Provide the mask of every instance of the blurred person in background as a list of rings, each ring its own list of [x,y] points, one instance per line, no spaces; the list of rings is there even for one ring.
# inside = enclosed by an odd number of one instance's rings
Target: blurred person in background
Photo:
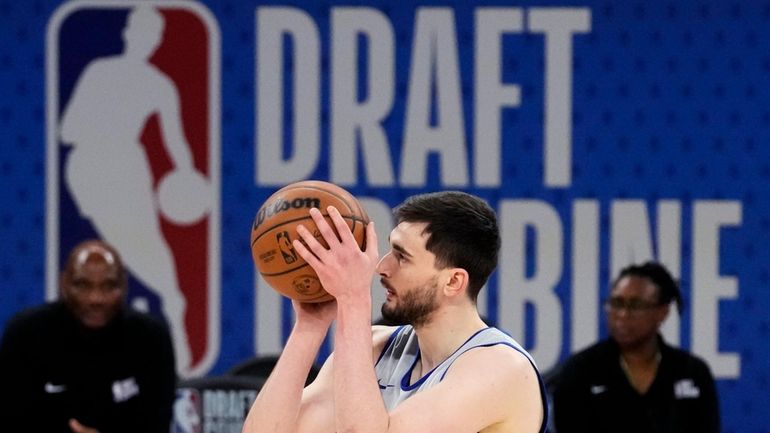
[[[623,269],[613,283],[610,295],[604,304],[610,337],[574,355],[562,365],[552,388],[555,429],[558,433],[582,432],[667,433],[689,432],[696,433],[715,433],[720,431],[719,406],[713,377],[706,363],[698,357],[666,344],[659,331],[669,312],[671,303],[675,302],[681,312],[682,300],[678,284],[663,265],[655,262],[648,262],[641,265],[632,265]]]
[[[8,323],[0,344],[0,407],[3,431],[61,433],[99,433],[122,432],[165,433],[169,431],[176,381],[172,343],[167,327],[159,320],[126,307],[127,277],[119,255],[110,245],[98,240],[88,240],[77,245],[70,254],[60,278],[60,300],[17,313]]]

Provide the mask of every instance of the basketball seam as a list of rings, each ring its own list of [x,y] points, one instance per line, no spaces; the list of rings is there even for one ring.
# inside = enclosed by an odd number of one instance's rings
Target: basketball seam
[[[274,229],[283,225],[293,223],[301,220],[308,219],[313,220],[306,216],[301,217],[288,220],[282,221],[281,223],[267,228],[258,236],[251,242],[252,248],[256,242],[262,237]],[[354,215],[347,215],[341,217],[344,219],[348,219],[354,222],[350,232],[354,232],[356,226],[355,223],[358,222],[364,223],[365,220]],[[323,217],[327,217],[330,215],[321,213]]]
[[[309,298],[305,298],[300,302],[308,302],[313,301],[324,298],[324,297],[331,296],[327,291],[326,293],[324,288],[321,289],[325,291],[320,294],[320,295],[313,297]]]
[[[260,272],[261,275],[265,277],[274,277],[279,276],[296,271],[305,267],[309,266],[308,262],[304,263],[304,264],[294,268],[280,272],[274,273],[266,273]]]

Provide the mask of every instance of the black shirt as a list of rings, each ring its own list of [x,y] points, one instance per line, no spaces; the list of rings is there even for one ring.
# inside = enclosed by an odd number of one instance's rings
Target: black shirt
[[[558,433],[582,432],[667,433],[715,433],[720,431],[717,395],[713,378],[707,365],[700,359],[686,352],[667,345],[659,338],[661,358],[656,376],[646,394],[640,394],[629,382],[621,367],[619,347],[612,339],[600,342],[574,355],[565,362],[555,383],[553,395],[555,428]]]
[[[166,325],[148,315],[129,310],[123,311],[105,328],[96,331],[85,329],[60,301],[20,312],[8,322],[0,347],[0,418],[8,431],[71,433],[67,420],[72,418],[103,433],[121,432],[168,433],[176,382],[172,344]]]

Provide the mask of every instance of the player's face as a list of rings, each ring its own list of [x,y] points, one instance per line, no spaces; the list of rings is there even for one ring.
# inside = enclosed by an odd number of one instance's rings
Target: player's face
[[[428,235],[423,233],[426,223],[403,222],[393,229],[390,236],[391,250],[381,258],[377,270],[381,277],[381,282],[387,291],[387,296],[381,310],[383,317],[394,323],[411,324],[416,327],[428,323],[431,315],[439,306],[438,296],[441,271],[435,268],[435,255],[425,249]]]
[[[610,335],[623,348],[632,348],[637,347],[652,339],[656,338],[660,325],[665,319],[668,312],[668,306],[659,304],[658,288],[649,279],[635,276],[628,276],[619,280],[612,290],[609,299],[605,305]]]
[[[121,308],[125,299],[126,291],[125,281],[121,277],[119,266],[113,255],[105,249],[89,247],[79,252],[70,269],[65,270],[61,280],[61,294],[64,301],[73,313],[85,327],[93,329],[101,328],[109,324]]]

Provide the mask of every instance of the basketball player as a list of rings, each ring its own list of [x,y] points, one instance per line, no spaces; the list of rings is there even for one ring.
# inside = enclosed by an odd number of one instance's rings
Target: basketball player
[[[396,227],[390,233],[390,250],[378,261],[377,242],[373,222],[367,228],[366,249],[362,252],[339,212],[331,206],[328,210],[336,231],[326,222],[317,208],[309,212],[329,248],[324,248],[307,228],[300,226],[297,230],[303,241],[294,240],[294,248],[316,271],[324,287],[336,300],[320,304],[293,303],[297,319],[280,359],[252,407],[244,426],[244,433],[281,432],[428,432],[455,433],[544,432],[547,414],[543,384],[531,357],[508,335],[483,323],[476,308],[477,294],[497,264],[500,239],[495,213],[484,201],[462,192],[441,192],[412,197],[395,210]],[[371,282],[376,271],[388,293],[381,310],[384,317],[397,323],[409,323],[401,327],[371,326]],[[323,366],[315,381],[303,390],[304,380],[334,319],[335,350]]]
[[[158,292],[164,313],[173,333],[178,369],[184,374],[190,366],[191,356],[184,324],[186,305],[176,275],[176,267],[169,247],[161,231],[149,164],[139,139],[149,117],[157,113],[164,142],[178,171],[194,172],[192,157],[182,129],[177,90],[169,78],[148,61],[160,43],[164,25],[163,16],[150,6],[135,6],[129,16],[123,35],[126,50],[120,55],[96,60],[89,64],[78,80],[70,102],[64,112],[61,125],[61,140],[73,147],[67,161],[65,180],[82,216],[89,219],[100,236],[114,245],[123,255],[127,268],[150,289]]]
[[[2,432],[86,433],[129,432],[168,433],[174,398],[176,379],[171,338],[164,324],[154,317],[125,308],[126,276],[119,254],[112,247],[99,240],[90,240],[79,244],[71,252],[60,279],[60,300],[20,312],[10,320],[0,343],[0,410],[2,414]]]

